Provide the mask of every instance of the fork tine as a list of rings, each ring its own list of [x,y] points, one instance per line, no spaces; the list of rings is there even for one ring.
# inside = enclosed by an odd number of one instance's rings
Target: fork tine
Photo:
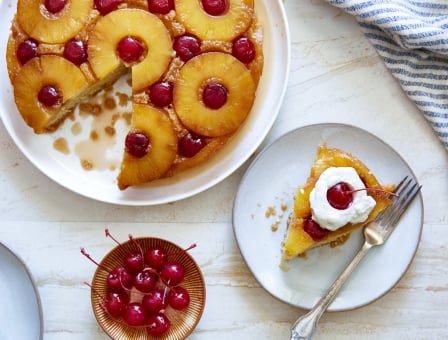
[[[394,190],[394,194],[397,194],[395,195],[390,195],[390,199],[394,202],[399,198],[399,193],[402,189],[402,187],[409,176],[405,176],[396,187]],[[383,219],[384,215],[385,215],[391,210],[392,206],[389,206],[388,208],[384,210],[379,214],[378,214],[374,220],[376,222],[378,222]]]
[[[409,177],[408,175],[404,177],[396,187],[394,191],[395,192],[396,192],[400,189],[403,184],[408,178]]]
[[[411,178],[407,179],[406,176],[404,184],[400,183],[401,188],[395,192],[399,195],[395,200],[393,204],[387,209],[385,211],[385,215],[380,219],[381,225],[387,225],[387,229],[392,229],[395,225],[413,199],[420,190],[422,188]],[[412,185],[410,184],[415,183]]]
[[[408,206],[412,201],[413,199],[421,189],[421,185],[416,184],[415,182],[412,186],[403,197],[403,199],[401,202],[399,207],[397,207],[397,211],[396,212],[392,218],[390,224],[394,225],[406,210]]]
[[[396,188],[398,189],[394,192],[398,195],[397,200],[407,188],[410,184],[411,183],[413,182],[413,178],[408,178],[408,176],[406,176],[402,182],[403,182],[402,186]]]

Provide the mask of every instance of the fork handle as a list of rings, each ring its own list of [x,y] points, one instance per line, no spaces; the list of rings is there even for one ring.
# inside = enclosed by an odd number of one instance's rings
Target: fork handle
[[[294,324],[291,330],[291,340],[307,340],[311,339],[316,329],[317,323],[322,315],[331,303],[350,275],[367,253],[372,246],[366,242],[358,252],[350,263],[333,283],[326,293],[308,313],[300,317]]]

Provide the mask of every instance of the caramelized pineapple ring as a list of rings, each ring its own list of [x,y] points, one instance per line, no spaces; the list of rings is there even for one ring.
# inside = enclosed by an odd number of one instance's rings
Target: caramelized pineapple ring
[[[171,59],[172,47],[172,43],[171,38],[166,28],[160,19],[156,16],[146,11],[139,9],[121,9],[112,12],[99,20],[91,34],[89,40],[88,52],[89,58],[93,71],[99,79],[102,79],[112,72],[123,63],[116,51],[119,43],[122,39],[128,36],[138,37],[145,45],[146,54],[142,61],[132,66],[132,84],[134,93],[148,86],[160,78],[167,68]]]
[[[89,18],[90,14],[93,9],[93,0],[73,1],[69,1],[62,10],[58,13],[53,14],[48,11],[42,1],[28,0],[19,0],[17,6],[17,19],[20,25],[28,35],[41,42],[50,43],[64,43],[75,36],[82,29]]]
[[[49,55],[38,58],[34,58],[24,65],[19,72],[18,76],[14,80],[14,96],[18,109],[26,123],[33,128],[36,133],[43,133],[45,129],[45,125],[47,121],[60,107],[48,107],[42,104],[37,100],[39,91],[45,86],[51,85],[57,88],[62,96],[62,102],[64,102],[69,98],[76,96],[81,90],[85,88],[88,84],[82,72],[73,64],[63,58],[58,56]]]
[[[173,163],[177,154],[177,135],[172,126],[168,117],[160,110],[148,105],[134,104],[131,127],[132,126],[130,133],[136,132],[140,132],[146,135],[149,139],[149,147],[146,155],[140,157],[136,157],[127,152],[124,153],[121,169],[117,179],[119,188],[123,190],[129,186],[145,183],[163,176],[169,169]]]
[[[190,59],[181,69],[174,83],[173,98],[174,109],[182,122],[188,129],[202,136],[216,137],[226,135],[235,131],[245,119],[252,107],[255,96],[256,86],[249,70],[240,61],[228,54],[217,52],[209,52]],[[224,85],[227,90],[227,100],[220,108],[216,109],[207,108],[202,99],[203,89],[212,81]]]
[[[229,7],[225,14],[218,16],[212,16],[205,12],[201,4],[201,0],[175,0],[176,17],[178,21],[184,25],[189,32],[194,34],[203,40],[219,40],[230,41],[248,29],[252,21],[254,12],[253,5],[253,0],[229,0]]]

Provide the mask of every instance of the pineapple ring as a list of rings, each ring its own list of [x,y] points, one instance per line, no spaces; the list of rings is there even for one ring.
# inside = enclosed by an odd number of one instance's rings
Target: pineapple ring
[[[179,74],[174,83],[173,96],[173,103],[175,111],[182,122],[187,128],[200,135],[212,137],[222,136],[234,132],[246,118],[252,107],[255,96],[256,86],[250,72],[245,65],[229,54],[218,52],[207,52],[199,55],[191,59],[180,69]],[[203,88],[211,82],[219,82],[227,88],[227,102],[218,109],[211,109],[205,106],[202,100]]]
[[[161,177],[166,173],[174,162],[177,154],[177,135],[173,128],[169,119],[162,111],[150,106],[138,104],[134,104],[132,118],[132,131],[142,132],[149,137],[150,143],[150,147],[148,152],[145,156],[138,158],[126,152],[124,154],[120,172],[117,178],[119,188],[123,190],[129,186],[148,182]]]
[[[117,46],[121,39],[129,35],[141,39],[148,50],[144,59],[139,63],[132,66],[132,83],[133,91],[135,92],[148,86],[160,78],[167,68],[171,60],[172,50],[172,40],[165,26],[158,17],[146,11],[139,9],[121,9],[112,12],[98,20],[98,21],[89,38],[88,52],[89,58],[93,71],[99,79],[103,79],[121,65],[122,62],[116,51]]]
[[[64,43],[75,36],[85,25],[88,20],[93,9],[93,1],[73,1],[69,1],[61,12],[57,14],[51,14],[44,8],[43,1],[27,0],[19,0],[17,6],[17,19],[20,25],[25,31],[29,35],[36,40],[47,43]]]
[[[221,16],[212,16],[206,13],[202,7],[200,0],[175,0],[176,17],[178,21],[184,25],[188,31],[203,40],[219,40],[230,41],[248,29],[252,21],[254,12],[254,0],[229,0],[229,8],[226,14]]]
[[[19,111],[26,123],[32,127],[36,133],[43,133],[47,122],[54,112],[51,108],[46,107],[37,101],[38,93],[43,86],[51,84],[59,89],[63,97],[63,102],[70,98],[75,96],[88,85],[88,83],[82,72],[73,64],[61,57],[52,55],[46,55],[39,58],[33,58],[22,67],[18,75],[14,80],[14,98]]]

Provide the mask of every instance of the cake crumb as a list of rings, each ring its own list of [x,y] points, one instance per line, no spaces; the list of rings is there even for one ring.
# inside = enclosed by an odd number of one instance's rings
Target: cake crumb
[[[93,166],[92,162],[91,162],[87,160],[81,160],[81,165],[83,169],[88,170],[92,170],[93,168]]]
[[[97,132],[93,130],[93,132],[92,130],[90,134],[90,138],[93,142],[94,141],[98,140],[99,137]]]
[[[266,218],[268,218],[272,216],[275,216],[276,215],[276,211],[275,207],[271,206],[269,207],[268,207],[265,213]]]
[[[104,129],[105,133],[110,136],[115,136],[116,132],[115,128],[111,126],[106,126]]]
[[[300,254],[296,257],[304,259],[308,259],[307,253],[305,252]]]
[[[123,107],[127,106],[128,102],[130,99],[130,98],[126,93],[122,93],[117,91],[116,94],[117,98],[118,96],[119,104],[122,108]]]
[[[126,122],[127,125],[131,125],[132,115],[132,113],[130,112],[126,112],[122,114],[122,116]]]
[[[104,98],[104,107],[109,110],[112,110],[116,108],[116,103],[114,98],[109,96],[108,96]]]
[[[102,108],[101,105],[91,102],[89,103],[82,103],[79,105],[80,113],[87,113],[93,115],[97,115],[101,113],[102,112]]]
[[[283,262],[281,262],[279,266],[280,267],[282,271],[287,272],[290,270],[290,267],[288,266]]]
[[[280,223],[281,223],[281,220],[276,220],[271,226],[271,231],[274,232],[278,231]]]
[[[333,248],[337,247],[338,246],[342,245],[349,239],[350,235],[351,234],[344,234],[346,235],[342,235],[335,240],[331,242],[330,243],[330,247]]]

